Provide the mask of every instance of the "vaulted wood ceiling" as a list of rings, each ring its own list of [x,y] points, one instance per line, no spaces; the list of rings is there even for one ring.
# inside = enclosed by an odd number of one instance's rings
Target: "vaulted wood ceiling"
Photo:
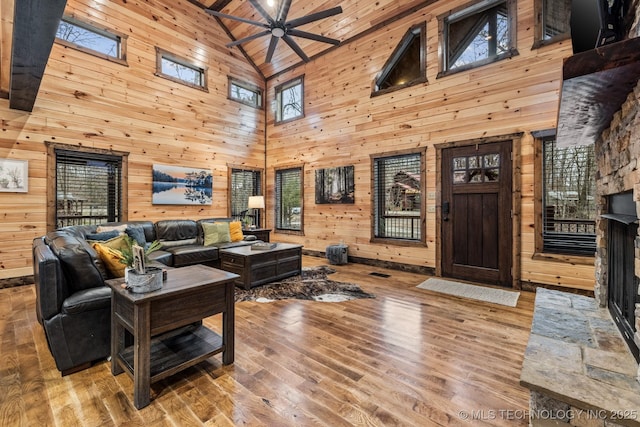
[[[384,26],[401,16],[433,2],[433,0],[307,0],[292,0],[287,19],[291,20],[340,6],[344,12],[339,14],[298,27],[302,30],[338,40],[342,43],[353,40],[368,32]],[[253,63],[267,79],[282,71],[302,63],[302,59],[285,43],[279,41],[269,64],[265,61],[270,41],[272,35],[266,35],[228,49],[237,49]],[[265,19],[251,4],[248,0],[189,0],[201,7],[250,20],[266,23]],[[229,43],[264,31],[264,28],[226,18],[216,18],[229,34]],[[325,43],[296,37],[295,40],[305,54],[311,59],[332,49],[339,48]],[[257,0],[260,6],[274,17],[282,0]]]

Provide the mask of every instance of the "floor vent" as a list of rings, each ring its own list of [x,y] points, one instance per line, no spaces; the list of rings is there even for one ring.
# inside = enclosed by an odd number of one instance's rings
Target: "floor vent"
[[[383,273],[377,272],[371,272],[368,274],[374,276],[378,277],[387,278],[391,277],[391,275]]]

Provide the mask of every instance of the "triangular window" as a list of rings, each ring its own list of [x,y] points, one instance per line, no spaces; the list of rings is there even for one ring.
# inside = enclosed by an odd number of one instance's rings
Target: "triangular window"
[[[374,95],[418,84],[426,81],[425,28],[425,23],[412,27],[404,36],[384,66],[379,76],[375,82]]]

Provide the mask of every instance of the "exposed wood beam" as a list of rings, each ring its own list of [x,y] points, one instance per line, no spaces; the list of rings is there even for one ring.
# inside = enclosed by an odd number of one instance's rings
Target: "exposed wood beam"
[[[15,1],[10,92],[10,108],[25,111],[32,111],[55,37],[58,26],[66,5],[66,0],[29,0],[29,1]]]

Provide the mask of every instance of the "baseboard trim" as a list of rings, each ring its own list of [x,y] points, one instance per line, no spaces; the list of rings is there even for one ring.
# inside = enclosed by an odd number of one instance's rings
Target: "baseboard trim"
[[[359,257],[355,257],[348,255],[348,262],[372,266],[381,268],[385,268],[418,274],[435,275],[435,268],[408,264],[389,261],[372,259]],[[326,253],[323,251],[317,251],[302,249],[302,254],[322,258],[326,258]]]

